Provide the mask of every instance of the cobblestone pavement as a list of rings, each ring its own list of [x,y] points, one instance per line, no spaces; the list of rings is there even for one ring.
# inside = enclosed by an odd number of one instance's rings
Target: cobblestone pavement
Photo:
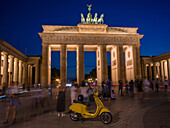
[[[71,121],[71,120],[68,113],[65,117],[57,117],[55,109],[56,104],[50,104],[52,105],[54,109],[51,109],[51,111],[47,111],[44,113],[34,116],[29,116],[24,114],[27,109],[22,110],[22,111],[18,110],[18,112],[16,123],[13,125],[10,123],[6,125],[3,124],[5,106],[1,107],[0,124],[0,128],[9,128],[7,127],[14,128],[47,128],[59,127],[66,128],[70,127],[79,128],[111,128],[111,127],[116,128],[145,128],[143,127],[150,128],[159,128],[163,125],[163,128],[169,128],[169,124],[167,123],[169,120],[169,116],[170,110],[169,112],[168,107],[170,107],[170,94],[168,91],[169,95],[165,96],[163,92],[155,93],[157,92],[151,92],[150,95],[149,99],[139,100],[138,99],[136,94],[135,97],[126,96],[120,97],[122,96],[118,96],[116,100],[111,102],[111,106],[106,106],[107,100],[103,101],[104,105],[111,111],[113,118],[111,123],[107,125],[103,124],[100,120],[99,118],[91,119],[86,119],[83,123],[80,121]],[[95,105],[93,102],[89,108],[90,111],[95,111]],[[159,122],[159,120],[163,122],[159,125],[155,126],[155,121]],[[67,96],[66,101],[70,100],[69,98],[69,94],[67,94]],[[21,118],[18,118],[19,114]],[[65,106],[68,108],[69,105]],[[167,116],[162,116],[162,115],[166,115]],[[23,110],[23,114],[21,114],[22,112]],[[151,118],[155,117],[155,119]],[[159,118],[163,117],[162,119]]]

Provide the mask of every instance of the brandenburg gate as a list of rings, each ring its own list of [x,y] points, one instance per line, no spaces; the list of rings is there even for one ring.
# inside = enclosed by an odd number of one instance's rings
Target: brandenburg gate
[[[118,83],[118,80],[122,80],[124,82],[131,79],[134,80],[141,77],[140,54],[140,40],[143,36],[136,32],[138,28],[118,27],[108,27],[108,25],[101,23],[103,13],[97,22],[95,21],[96,13],[94,19],[88,19],[88,17],[92,17],[89,10],[86,20],[86,22],[82,14],[81,23],[76,26],[69,26],[47,25],[42,25],[43,29],[43,32],[39,34],[42,40],[42,47],[43,45],[42,53],[42,68],[41,77],[43,86],[51,84],[51,51],[60,51],[60,70],[61,84],[64,85],[67,81],[67,51],[76,51],[77,55],[77,83],[80,84],[85,79],[84,68],[84,51],[96,51],[96,61],[97,65],[96,69],[97,73],[97,84],[100,85],[102,81],[106,81],[108,78],[107,54],[108,50],[111,54],[111,80],[113,84]]]

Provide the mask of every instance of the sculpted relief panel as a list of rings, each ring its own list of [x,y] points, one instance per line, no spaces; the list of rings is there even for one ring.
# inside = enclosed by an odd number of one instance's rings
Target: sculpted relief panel
[[[116,42],[114,43],[118,42],[117,43],[123,42],[121,43],[127,42],[132,44],[135,43],[139,43],[139,37],[137,36],[127,36],[129,37],[117,36],[116,37],[110,36],[111,37],[100,35],[101,36],[91,35],[93,36],[89,35],[84,35],[78,36],[80,35],[74,36],[64,36],[66,35],[62,36],[46,36],[44,35],[42,39],[43,41],[43,43],[72,43],[70,44],[75,43],[85,43],[90,44],[90,42],[97,43],[111,43]]]

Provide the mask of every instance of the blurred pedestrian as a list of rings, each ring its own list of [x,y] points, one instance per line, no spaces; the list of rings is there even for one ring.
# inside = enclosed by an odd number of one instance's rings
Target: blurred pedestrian
[[[64,114],[65,108],[65,89],[67,88],[60,86],[59,89],[57,101],[57,105],[56,109],[58,113],[58,116],[64,117],[66,115]]]
[[[71,88],[70,87],[71,100],[71,104],[73,104],[74,100],[78,99],[77,98],[77,89],[76,84],[73,84]]]
[[[107,93],[108,101],[107,105],[111,105],[111,82],[108,78],[106,85],[107,85]]]
[[[125,82],[125,90],[124,95],[128,95],[129,91],[129,85],[127,79]]]
[[[129,85],[130,96],[134,96],[134,84],[133,80],[130,80]]]
[[[159,82],[158,77],[155,82],[155,87],[157,92],[159,92]]]
[[[111,99],[116,100],[116,94],[114,90],[112,90],[111,95]]]
[[[7,88],[7,84],[5,83],[3,83],[2,94],[2,95],[6,95]],[[6,96],[1,100],[4,101],[6,102]]]
[[[137,79],[136,84],[137,85],[138,97],[140,99],[142,99],[142,95],[143,97],[142,93],[143,95],[142,84],[142,80]]]
[[[123,89],[123,85],[122,80],[119,80],[119,87],[118,94],[119,96],[119,91],[121,91],[121,96],[123,96],[122,89]]]
[[[162,84],[164,84],[165,94],[167,94],[167,89],[169,84],[167,78],[166,80],[166,76],[164,79],[164,83]]]
[[[84,99],[84,102],[88,102],[88,86],[86,86],[84,81],[83,81],[81,86],[80,89],[80,94],[83,95]]]
[[[150,94],[148,94],[150,83],[145,76],[143,83],[145,95],[145,98],[148,99],[148,95]]]
[[[154,84],[152,78],[150,81],[150,89],[154,91]]]
[[[18,91],[17,82],[13,83],[15,82],[11,82],[11,86],[8,90],[9,103],[6,113],[6,120],[4,122],[5,124],[8,123],[8,119],[11,106],[13,109],[13,118],[12,123],[14,124],[16,120],[16,107],[20,104],[19,95]]]

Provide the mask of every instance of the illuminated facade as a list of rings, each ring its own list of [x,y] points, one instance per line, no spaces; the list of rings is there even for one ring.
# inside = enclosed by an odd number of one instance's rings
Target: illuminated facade
[[[11,81],[18,82],[19,85],[23,85],[23,84],[27,85],[31,85],[33,84],[38,85],[39,81],[40,83],[40,77],[39,79],[40,73],[40,61],[41,57],[39,56],[35,57],[30,57],[23,54],[19,51],[6,42],[2,40],[0,40],[0,68],[0,89],[2,88],[3,83],[8,84],[6,85],[10,86]],[[35,73],[35,80],[33,80],[32,79],[33,73]],[[34,69],[32,68],[35,68],[35,72],[31,71]],[[32,82],[34,81],[34,83]]]
[[[85,77],[84,70],[84,51],[96,51],[97,75],[97,83],[100,85],[102,81],[106,81],[108,78],[107,55],[108,50],[111,54],[111,77],[112,75],[111,81],[115,84],[121,79],[124,83],[126,78],[126,80],[141,78],[141,69],[140,61],[140,40],[143,36],[136,32],[138,28],[116,27],[109,27],[105,24],[79,24],[76,26],[67,26],[47,25],[43,25],[43,32],[39,34],[42,40],[42,47],[43,45],[42,54],[42,73],[41,79],[43,85],[47,85],[51,84],[51,51],[60,51],[60,71],[61,83],[64,85],[67,81],[67,71],[66,73],[67,65],[67,51],[77,51],[77,84],[81,84]]]

